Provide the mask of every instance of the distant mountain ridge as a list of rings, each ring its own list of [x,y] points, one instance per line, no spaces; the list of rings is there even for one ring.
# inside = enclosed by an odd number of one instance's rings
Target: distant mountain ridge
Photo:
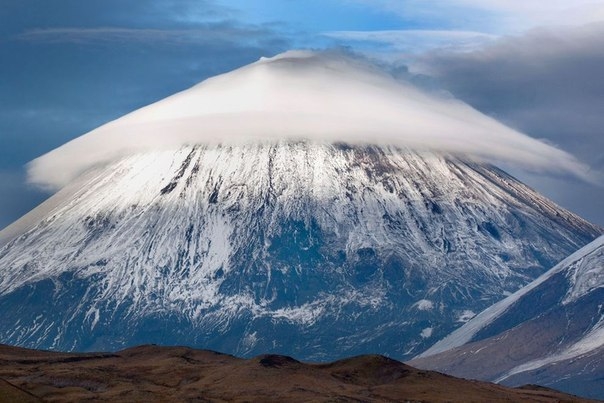
[[[437,152],[414,152],[403,148],[300,141],[266,141],[232,145],[187,146],[180,149],[139,153],[86,173],[27,216],[0,233],[4,245],[0,251],[0,341],[16,345],[72,351],[113,350],[142,343],[183,344],[248,356],[271,351],[316,361],[370,352],[406,359],[421,352],[486,307],[531,281],[558,261],[600,234],[602,230],[561,208],[494,166]]]
[[[536,383],[595,398],[604,399],[604,246],[604,235],[565,259],[549,271],[511,296],[487,309],[422,354],[413,364],[423,368],[431,368],[458,376],[474,377],[510,385]]]

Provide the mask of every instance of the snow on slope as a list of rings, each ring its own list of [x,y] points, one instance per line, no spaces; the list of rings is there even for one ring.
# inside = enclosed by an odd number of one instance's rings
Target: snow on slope
[[[499,382],[509,386],[517,386],[527,384],[538,384],[593,398],[604,399],[604,385],[601,380],[604,369],[604,268],[604,235],[565,259],[537,280],[510,297],[488,309],[410,363],[421,368],[435,370],[457,376]]]
[[[3,341],[33,347],[68,349],[104,349],[148,342],[196,345],[244,355],[275,350],[311,359],[330,358],[364,352],[381,352],[402,358],[421,351],[435,339],[451,332],[469,312],[480,310],[533,279],[561,256],[594,238],[600,229],[569,213],[492,166],[437,153],[420,153],[394,147],[360,146],[303,141],[246,144],[189,146],[174,150],[139,153],[86,174],[0,237],[8,241],[0,251],[0,310],[0,336]],[[46,302],[51,295],[53,310]]]
[[[601,349],[604,345],[604,318],[600,318],[595,327],[591,330],[580,340],[576,342],[562,351],[543,358],[532,360],[512,368],[503,375],[494,380],[497,384],[513,376],[521,373],[535,370],[558,362],[575,359],[585,355],[595,350]]]
[[[604,235],[574,253],[563,260],[550,270],[525,287],[508,297],[488,308],[457,330],[432,346],[418,357],[428,357],[463,345],[473,341],[475,335],[504,314],[526,295],[545,283],[555,275],[561,272],[568,272],[571,279],[572,286],[566,293],[563,303],[568,304],[576,300],[597,288],[604,287]],[[534,365],[544,365],[564,358],[568,359],[604,345],[604,338],[601,333],[604,329],[596,326],[590,334],[586,335],[586,339],[578,341],[576,345],[570,346],[564,353],[531,363],[523,364],[521,372]],[[599,341],[594,345],[593,340]],[[546,310],[550,307],[542,307]]]
[[[307,359],[325,359],[375,351],[404,358],[416,354],[480,310],[531,281],[554,262],[597,236],[601,230],[559,207],[477,156],[515,161],[531,168],[570,171],[581,177],[582,166],[569,155],[504,126],[457,101],[426,94],[363,62],[338,53],[289,52],[208,80],[192,88],[111,122],[31,162],[30,173],[33,182],[63,190],[0,234],[0,341],[40,348],[77,349],[109,349],[144,343],[185,344],[245,355],[276,350]]]
[[[259,61],[229,73],[211,78],[187,90],[136,111],[96,129],[34,160],[29,167],[30,180],[37,184],[55,189],[62,187],[88,169],[137,152],[177,148],[183,145],[283,139],[303,139],[386,144],[482,156],[492,162],[503,161],[512,162],[529,169],[568,172],[587,179],[586,168],[568,154],[507,127],[458,101],[424,93],[410,84],[399,81],[368,63],[343,54],[293,51]]]
[[[550,277],[556,273],[565,270],[572,286],[566,294],[562,304],[566,305],[577,301],[582,297],[600,288],[604,288],[604,235],[597,239],[563,261],[548,273]],[[557,362],[574,359],[604,347],[604,310],[600,310],[600,316],[593,318],[594,325],[578,339],[563,349],[545,357],[529,361],[513,368],[494,381],[501,382],[514,375],[544,367]]]

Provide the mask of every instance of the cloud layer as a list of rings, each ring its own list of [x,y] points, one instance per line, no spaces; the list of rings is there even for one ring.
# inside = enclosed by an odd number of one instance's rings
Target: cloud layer
[[[327,52],[318,53],[298,51],[285,53],[269,59],[264,59],[229,73],[209,79],[190,89],[138,110],[75,139],[35,160],[29,166],[30,181],[49,188],[60,188],[87,169],[127,154],[158,148],[176,148],[184,144],[272,140],[285,138],[324,141],[387,143],[418,149],[428,149],[472,155],[498,161],[505,161],[536,171],[545,170],[585,177],[585,167],[568,154],[507,127],[461,102],[425,93],[407,83],[399,81],[363,60],[339,53]]]
[[[419,70],[437,77],[443,86],[457,97],[477,108],[534,136],[546,139],[572,152],[589,163],[604,169],[602,126],[604,128],[604,68],[604,24],[593,24],[581,27],[557,29],[540,29],[519,37],[504,38],[478,51],[467,53],[434,53],[424,57]]]
[[[520,36],[502,38],[479,50],[465,53],[453,52],[435,52],[424,56],[415,69],[437,78],[440,85],[458,98],[489,115],[536,138],[540,138],[570,152],[590,167],[592,177],[602,180],[604,176],[604,39],[604,23],[595,23],[582,26],[537,29]],[[601,202],[604,198],[604,188],[569,182],[553,181],[547,178],[522,175],[522,179],[537,187],[555,200],[597,222],[603,223]]]
[[[204,79],[255,61],[262,55],[273,55],[292,47],[287,36],[272,25],[250,21],[236,9],[213,0],[138,0],[134,1],[112,0],[95,1],[67,0],[6,0],[0,9],[0,142],[0,172],[5,190],[0,202],[0,229],[34,207],[49,194],[33,190],[25,182],[25,163],[104,123],[184,89]]]

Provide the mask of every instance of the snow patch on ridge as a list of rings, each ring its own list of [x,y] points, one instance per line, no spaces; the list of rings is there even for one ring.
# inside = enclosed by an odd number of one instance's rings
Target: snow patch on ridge
[[[423,299],[414,304],[414,305],[418,310],[423,311],[428,311],[433,309],[434,308],[434,304],[431,300]]]
[[[599,247],[586,254],[585,258],[581,262],[577,262],[574,267],[570,268],[569,275],[572,286],[563,300],[563,304],[568,304],[591,292],[595,289],[604,287],[604,249],[601,242]]]
[[[471,310],[464,310],[459,316],[457,320],[459,322],[465,323],[467,322],[476,316],[476,313]]]
[[[426,339],[431,337],[433,332],[433,328],[431,327],[427,327],[429,328],[424,328],[420,334],[422,338]]]

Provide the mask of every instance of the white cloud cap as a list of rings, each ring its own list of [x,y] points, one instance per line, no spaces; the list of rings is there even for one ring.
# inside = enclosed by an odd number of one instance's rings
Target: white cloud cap
[[[573,174],[585,178],[585,167],[576,161],[570,154],[518,132],[484,115],[462,102],[425,93],[409,84],[399,81],[363,60],[337,52],[290,51],[271,58],[265,58],[229,73],[211,78],[189,89],[126,115],[100,127],[32,161],[29,165],[29,178],[32,183],[52,189],[60,188],[91,167],[109,162],[128,154],[159,148],[176,148],[185,144],[270,140],[286,138],[368,143],[384,143],[413,148],[467,154],[492,160],[514,163],[530,170]]]

